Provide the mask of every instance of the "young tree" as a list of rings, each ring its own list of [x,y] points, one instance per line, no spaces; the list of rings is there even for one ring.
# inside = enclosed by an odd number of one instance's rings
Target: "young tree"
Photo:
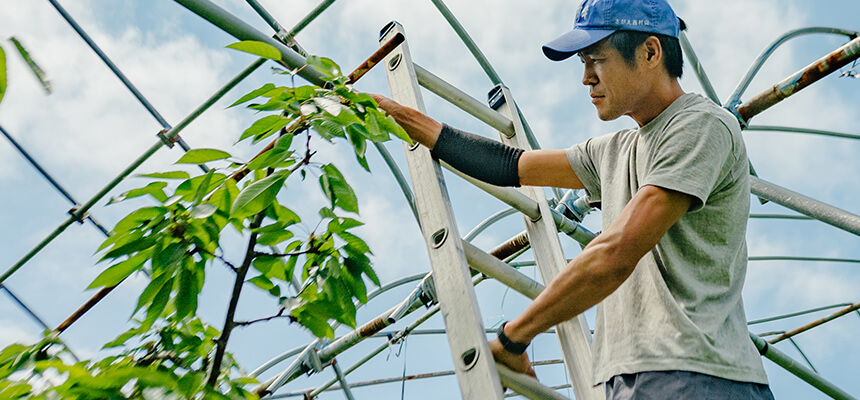
[[[164,395],[174,398],[257,398],[244,387],[256,380],[246,377],[226,348],[234,327],[283,317],[300,324],[319,337],[333,337],[332,321],[355,327],[356,302],[367,302],[366,280],[380,285],[367,257],[372,253],[365,242],[350,231],[363,224],[354,218],[360,210],[355,194],[336,165],[315,162],[310,136],[316,135],[329,142],[341,142],[353,147],[358,165],[370,171],[365,155],[368,141],[381,142],[389,140],[392,134],[409,142],[408,136],[392,119],[384,114],[370,96],[353,90],[334,61],[310,56],[305,67],[318,69],[325,77],[326,87],[267,84],[241,97],[230,107],[255,101],[247,107],[265,114],[240,135],[236,144],[274,138],[266,149],[247,162],[238,162],[229,152],[217,149],[195,149],[187,152],[176,163],[221,165],[195,177],[184,171],[169,171],[142,175],[152,182],[114,198],[114,202],[147,195],[156,200],[156,204],[135,210],[120,220],[100,247],[102,261],[110,264],[88,288],[113,287],[135,272],[145,272],[150,278],[132,314],[136,326],[104,346],[118,349],[119,354],[101,359],[69,363],[55,333],[48,333],[44,340],[32,346],[12,345],[0,352],[0,398],[113,398],[146,399]],[[225,320],[220,330],[205,323],[197,316],[198,298],[206,277],[206,269],[221,264],[236,273]],[[320,205],[317,228],[307,234],[296,228],[302,219],[277,197],[292,181],[312,175],[316,175],[327,201]],[[277,315],[253,321],[235,321],[235,310],[244,287],[250,283],[268,292],[279,307]],[[220,240],[224,230],[233,228],[248,241],[241,262],[227,261]],[[259,42],[240,42],[229,47],[279,60],[278,50]],[[284,287],[298,281],[297,295],[288,296]],[[283,73],[294,78],[296,70]]]

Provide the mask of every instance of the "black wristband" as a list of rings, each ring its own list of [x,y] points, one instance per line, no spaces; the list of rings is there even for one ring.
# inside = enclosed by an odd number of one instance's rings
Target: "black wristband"
[[[497,331],[497,337],[503,346],[505,350],[515,355],[519,355],[523,354],[528,346],[527,343],[512,342],[505,334],[503,329],[508,321],[504,321],[500,326]]]
[[[484,182],[499,186],[519,186],[518,161],[524,150],[514,147],[476,135],[460,131],[443,124],[442,130],[431,153],[433,157],[446,162],[459,171]]]

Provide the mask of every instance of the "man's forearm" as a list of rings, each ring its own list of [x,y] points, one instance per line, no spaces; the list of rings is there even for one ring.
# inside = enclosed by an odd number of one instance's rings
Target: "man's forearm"
[[[420,112],[414,109],[402,105],[392,100],[380,95],[371,94],[379,105],[387,114],[392,116],[395,120],[407,133],[413,140],[418,142],[432,150],[442,129],[442,124]]]

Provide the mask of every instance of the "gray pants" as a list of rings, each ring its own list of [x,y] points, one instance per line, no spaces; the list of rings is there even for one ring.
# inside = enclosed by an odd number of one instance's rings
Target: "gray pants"
[[[747,382],[734,381],[698,373],[683,371],[651,371],[632,374],[616,375],[606,382],[604,386],[607,400],[666,400],[677,399],[720,400],[725,399],[774,400],[773,395],[767,385]]]

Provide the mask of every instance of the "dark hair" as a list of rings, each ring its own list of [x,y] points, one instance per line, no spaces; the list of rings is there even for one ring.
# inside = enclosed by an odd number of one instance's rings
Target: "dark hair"
[[[676,78],[680,78],[683,72],[683,59],[679,39],[668,36],[659,34],[635,31],[623,30],[619,30],[609,36],[606,40],[607,43],[618,51],[627,64],[631,66],[635,65],[635,50],[640,45],[650,36],[654,36],[659,39],[663,52],[663,59],[665,68],[670,76]]]

